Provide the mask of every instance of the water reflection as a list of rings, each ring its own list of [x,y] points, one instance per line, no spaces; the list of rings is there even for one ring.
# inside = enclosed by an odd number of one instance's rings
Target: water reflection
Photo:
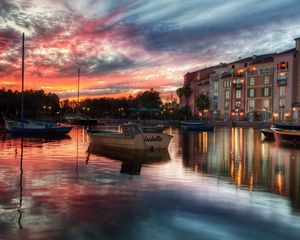
[[[20,229],[22,229],[22,225],[21,221],[22,217],[22,210],[23,194],[23,150],[24,140],[25,139],[21,138],[21,142],[20,146],[21,150],[20,157],[20,178],[19,182],[20,192],[19,202],[19,206],[17,210],[19,214],[18,223]]]
[[[249,191],[269,191],[282,196],[291,197],[292,203],[294,210],[300,211],[300,150],[288,145],[283,146],[275,143],[277,142],[267,142],[263,141],[259,130],[254,129],[232,128],[217,128],[214,133],[201,132],[197,133],[193,132],[182,132],[181,137],[184,166],[194,171],[220,177],[226,178],[238,188],[245,189]]]
[[[97,145],[90,144],[87,151],[89,154],[93,154],[103,156],[110,159],[118,160],[122,161],[120,172],[123,173],[133,175],[140,175],[141,173],[142,165],[144,164],[159,163],[166,162],[170,160],[170,156],[168,150],[164,149],[155,150],[151,151],[147,150],[129,150],[109,148]],[[88,158],[87,161],[88,164]]]
[[[250,239],[298,239],[300,232],[299,220],[300,196],[299,171],[300,149],[278,146],[272,142],[262,142],[259,130],[232,128],[215,128],[214,132],[202,133],[191,132],[187,133],[175,128],[165,130],[174,135],[169,147],[169,151],[153,152],[123,152],[90,146],[85,129],[77,126],[70,133],[71,139],[61,139],[50,141],[34,138],[12,138],[0,139],[0,239],[187,239],[240,239],[242,234]]]

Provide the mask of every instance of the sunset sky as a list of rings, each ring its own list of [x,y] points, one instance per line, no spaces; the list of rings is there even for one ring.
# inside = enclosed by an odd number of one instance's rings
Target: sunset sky
[[[61,98],[77,96],[77,66],[81,67],[81,85],[80,93],[82,97],[109,96],[114,97],[125,96],[153,88],[161,93],[163,97],[170,96],[182,83],[184,73],[223,62],[230,62],[242,57],[286,50],[294,47],[294,38],[300,37],[300,0],[186,0],[32,0],[0,0],[0,87],[20,90],[21,80],[21,33],[24,32],[26,36],[25,89],[43,89],[47,92],[56,92]]]

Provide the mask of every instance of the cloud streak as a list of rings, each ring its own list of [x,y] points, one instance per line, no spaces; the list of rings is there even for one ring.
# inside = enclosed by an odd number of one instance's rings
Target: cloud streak
[[[226,61],[232,61],[240,57],[284,50],[294,46],[293,38],[300,37],[300,3],[296,0],[279,1],[239,0],[226,1],[220,0],[215,1],[199,0],[182,1],[176,0],[149,1],[143,0],[139,1],[127,0],[114,1],[110,0],[99,1],[89,0],[84,1],[58,0],[19,0],[15,1],[1,0],[0,8],[0,83],[7,88],[13,86],[4,84],[14,82],[17,89],[20,85],[20,53],[21,31],[26,33],[26,82],[27,88],[39,89],[43,86],[50,87],[64,97],[72,97],[72,92],[76,87],[76,78],[77,66],[81,67],[84,81],[82,89],[86,96],[117,94],[118,96],[127,95],[140,89],[155,88],[163,92],[168,92],[181,84],[183,75],[188,71]]]

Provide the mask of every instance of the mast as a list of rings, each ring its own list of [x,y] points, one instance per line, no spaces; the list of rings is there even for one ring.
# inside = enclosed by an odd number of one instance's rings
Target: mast
[[[77,116],[79,116],[79,95],[80,81],[80,67],[78,67],[78,87],[77,102]]]
[[[25,39],[25,35],[26,34],[22,33],[22,83],[21,100],[21,122],[23,122],[24,118],[24,64],[25,52],[24,47],[25,49],[25,43],[24,45]]]

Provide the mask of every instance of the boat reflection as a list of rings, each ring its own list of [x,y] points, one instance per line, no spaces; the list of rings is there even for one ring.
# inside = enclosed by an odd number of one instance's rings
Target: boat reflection
[[[196,133],[194,132],[182,133],[181,137],[182,149],[182,157],[184,165],[187,169],[198,173],[216,176],[225,180],[229,181],[237,187],[251,191],[268,191],[286,197],[290,197],[294,211],[300,211],[300,150],[289,145],[276,144],[276,142],[261,142],[261,136],[259,130],[255,129],[231,128],[218,129],[213,133]]]
[[[23,141],[26,140],[42,142],[49,142],[61,140],[69,140],[72,138],[68,135],[34,135],[26,134],[26,136],[25,136],[21,134],[18,134],[6,132],[1,136],[3,141],[19,139],[18,138],[23,139]]]
[[[169,153],[167,149],[159,149],[151,151],[147,150],[123,150],[105,147],[97,145],[90,144],[87,150],[89,154],[92,154],[106,157],[107,158],[122,161],[121,169],[120,172],[123,173],[133,175],[140,175],[141,173],[142,165],[145,164],[160,163],[169,161],[170,157]],[[88,164],[89,157],[86,162]]]

